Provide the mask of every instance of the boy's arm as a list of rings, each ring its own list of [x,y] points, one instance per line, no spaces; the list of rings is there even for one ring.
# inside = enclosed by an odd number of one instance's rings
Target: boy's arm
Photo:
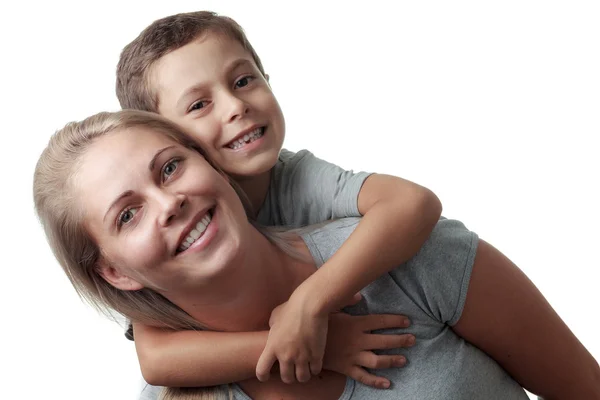
[[[155,386],[186,387],[212,386],[240,381],[254,377],[256,364],[267,340],[268,332],[221,332],[199,331],[175,331],[138,324],[134,324],[136,348],[143,376],[147,383]],[[403,366],[405,361],[401,355],[388,355],[374,354],[372,350],[408,347],[415,343],[410,341],[411,335],[405,334],[370,334],[371,331],[394,328],[406,328],[409,324],[406,317],[398,315],[372,315],[356,317],[335,312],[330,318],[329,340],[331,344],[327,349],[324,368],[343,374],[370,386],[382,388],[389,387],[390,382],[385,378],[377,376],[364,368],[378,369]]]
[[[254,332],[237,332],[183,331],[175,331],[134,323],[135,343],[142,374],[146,382],[155,386],[185,387],[194,386],[211,386],[239,381],[254,377],[256,363],[266,343],[268,331]]]
[[[360,190],[358,197],[358,210],[363,216],[356,229],[336,253],[315,273],[299,286],[288,301],[277,322],[273,321],[269,340],[257,366],[257,378],[267,380],[271,366],[275,361],[279,361],[283,382],[305,381],[321,370],[327,329],[326,318],[329,313],[341,307],[343,301],[369,284],[381,275],[400,265],[415,255],[425,242],[441,216],[441,203],[433,192],[412,182],[392,176],[375,174],[368,177]]]
[[[358,196],[358,208],[363,217],[354,231],[340,248],[321,268],[298,287],[292,296],[298,296],[314,315],[325,315],[340,308],[344,299],[359,291],[382,275],[412,258],[424,244],[441,216],[442,207],[439,199],[433,192],[426,188],[401,178],[379,174],[373,174],[366,179]]]

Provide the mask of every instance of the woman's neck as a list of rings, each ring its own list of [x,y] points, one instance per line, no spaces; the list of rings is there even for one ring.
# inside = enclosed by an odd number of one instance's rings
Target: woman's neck
[[[314,263],[303,262],[290,256],[268,240],[253,227],[247,241],[246,251],[242,252],[235,261],[236,267],[230,269],[231,273],[224,274],[210,283],[207,288],[196,290],[175,302],[193,317],[211,330],[230,331],[240,331],[263,330],[269,328],[269,320],[272,310],[280,304],[287,301],[295,289],[316,270]],[[304,242],[299,238],[293,244],[301,254],[307,254],[307,259],[312,260]]]

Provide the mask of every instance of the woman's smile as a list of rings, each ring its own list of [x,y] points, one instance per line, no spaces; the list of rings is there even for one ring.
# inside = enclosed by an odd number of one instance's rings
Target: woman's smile
[[[218,221],[217,208],[216,206],[210,209],[202,211],[196,215],[189,226],[183,232],[176,251],[176,256],[200,251],[206,248],[216,236],[218,232]]]

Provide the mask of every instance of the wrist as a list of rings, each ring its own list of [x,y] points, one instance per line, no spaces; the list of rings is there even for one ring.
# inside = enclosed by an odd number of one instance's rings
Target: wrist
[[[314,317],[320,317],[328,315],[331,311],[327,308],[327,302],[325,301],[324,290],[313,284],[309,278],[299,286],[295,290],[290,297],[290,301],[299,306],[305,314]]]

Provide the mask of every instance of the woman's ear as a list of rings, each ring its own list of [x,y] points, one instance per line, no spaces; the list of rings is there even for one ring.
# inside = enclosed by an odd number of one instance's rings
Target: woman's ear
[[[101,259],[98,262],[96,266],[98,272],[109,284],[118,289],[128,291],[134,291],[143,289],[144,287],[142,284],[131,278],[123,274],[119,271],[113,267],[108,264],[105,260]]]

